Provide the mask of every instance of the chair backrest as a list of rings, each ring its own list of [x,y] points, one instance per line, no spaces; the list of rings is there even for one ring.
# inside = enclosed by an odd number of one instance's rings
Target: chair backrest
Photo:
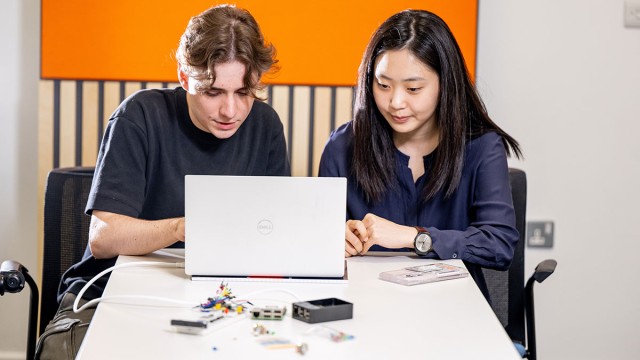
[[[44,331],[45,327],[53,317],[58,307],[57,296],[59,283],[62,275],[69,267],[82,259],[87,245],[90,219],[84,212],[92,182],[94,167],[74,167],[68,168],[53,169],[48,175],[45,192],[44,207],[44,246],[42,270],[40,324],[40,334]]]
[[[483,269],[492,303],[492,307],[511,339],[524,344],[525,340],[524,279],[524,271],[525,261],[524,257],[525,241],[526,219],[527,186],[526,173],[520,169],[510,168],[509,175],[516,220],[516,228],[519,233],[519,238],[512,263],[508,271],[499,271],[488,269]]]

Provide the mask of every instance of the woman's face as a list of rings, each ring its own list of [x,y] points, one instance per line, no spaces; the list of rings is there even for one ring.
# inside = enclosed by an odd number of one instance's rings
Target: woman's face
[[[437,129],[435,118],[435,111],[438,105],[439,93],[439,78],[437,73],[418,59],[407,49],[386,51],[377,57],[374,66],[373,94],[378,109],[392,128],[395,136],[400,136],[412,138],[432,135]]]

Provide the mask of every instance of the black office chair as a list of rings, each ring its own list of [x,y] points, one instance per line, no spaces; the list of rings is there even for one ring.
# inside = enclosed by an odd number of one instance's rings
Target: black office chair
[[[42,334],[48,324],[53,318],[58,308],[57,294],[61,277],[68,268],[82,259],[87,245],[90,219],[84,212],[92,182],[94,167],[73,167],[55,169],[51,170],[48,176],[45,192],[44,211],[44,246],[41,291],[41,304],[39,326],[39,333]]]
[[[533,283],[542,282],[555,271],[556,260],[546,260],[538,264],[533,274],[525,286],[524,279],[525,257],[524,258],[525,245],[526,219],[527,183],[525,172],[519,169],[509,168],[510,183],[516,218],[516,227],[520,235],[515,251],[512,263],[508,271],[499,271],[488,269],[483,269],[484,275],[487,282],[492,303],[492,308],[510,337],[518,347],[523,357],[532,360],[536,360],[537,354],[536,349],[533,292]]]

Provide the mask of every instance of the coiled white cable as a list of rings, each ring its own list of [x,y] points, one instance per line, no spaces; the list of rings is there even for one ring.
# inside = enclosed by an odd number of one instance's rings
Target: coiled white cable
[[[73,305],[73,309],[74,313],[78,313],[95,304],[103,300],[110,300],[123,298],[132,299],[130,298],[157,300],[188,306],[194,306],[194,303],[190,303],[173,299],[160,297],[140,295],[126,295],[103,297],[97,298],[90,301],[78,308],[79,303],[87,289],[97,280],[108,273],[118,269],[130,267],[156,267],[179,268],[184,268],[184,262],[175,263],[157,262],[129,262],[131,263],[118,264],[106,269],[95,276],[81,289],[76,298]]]

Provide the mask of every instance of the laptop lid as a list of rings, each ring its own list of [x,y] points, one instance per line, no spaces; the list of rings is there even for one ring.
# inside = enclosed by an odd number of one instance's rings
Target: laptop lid
[[[187,175],[185,181],[185,273],[194,277],[252,276],[265,277],[339,278],[344,276],[344,234],[346,203],[346,178]]]

